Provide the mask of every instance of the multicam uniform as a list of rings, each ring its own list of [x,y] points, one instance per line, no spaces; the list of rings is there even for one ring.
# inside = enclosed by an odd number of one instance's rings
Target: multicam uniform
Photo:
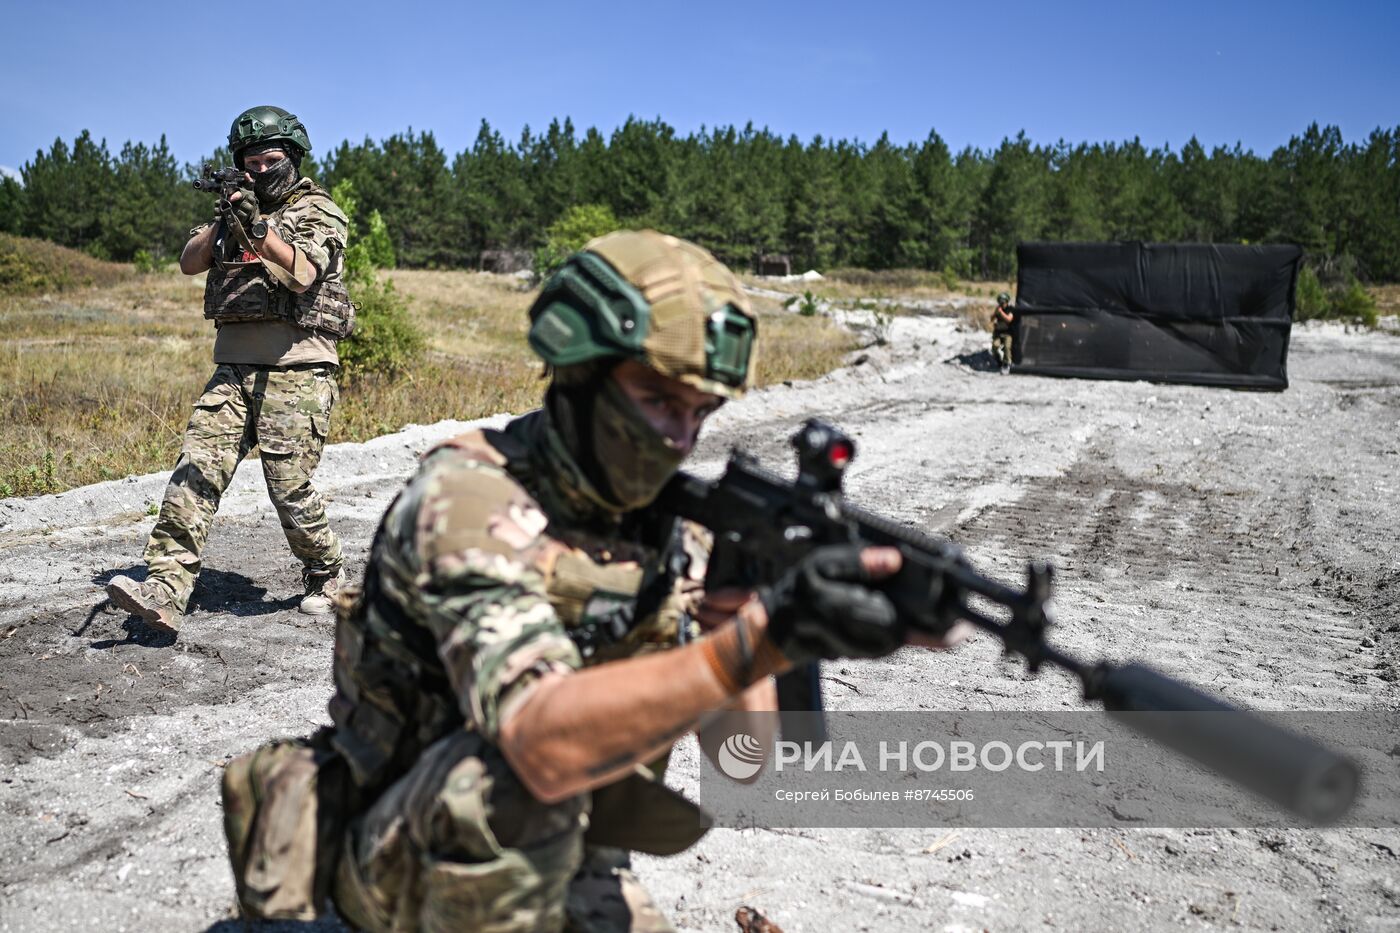
[[[200,555],[221,497],[241,460],[257,445],[270,497],[292,550],[309,574],[334,575],[342,564],[340,543],[328,525],[323,500],[310,483],[328,433],[330,415],[338,397],[336,340],[347,335],[353,324],[353,312],[340,275],[348,221],[326,192],[304,177],[265,219],[314,269],[299,271],[315,282],[297,295],[270,274],[266,265],[228,237],[206,283],[205,316],[216,321],[215,372],[196,403],[155,525],[145,551],[150,580],[168,589],[177,611],[183,614],[201,567]]]
[[[331,728],[309,739],[275,741],[230,762],[223,779],[225,826],[240,905],[250,918],[311,919],[330,896],[345,919],[368,930],[610,931],[671,929],[627,868],[627,850],[667,855],[683,850],[702,835],[708,822],[697,808],[656,779],[662,763],[633,767],[622,780],[550,805],[538,801],[499,751],[500,725],[525,704],[545,675],[671,648],[692,633],[691,612],[701,599],[709,536],[650,505],[686,451],[651,425],[608,372],[624,358],[716,398],[738,398],[748,382],[756,326],[741,285],[715,258],[694,245],[650,231],[622,231],[593,241],[547,281],[531,310],[530,345],[555,371],[543,408],[496,430],[465,435],[432,452],[389,509],[372,546],[362,592],[339,594]]]
[[[347,760],[355,797],[368,805],[349,833],[333,887],[336,904],[345,919],[364,929],[535,931],[561,929],[567,908],[570,930],[670,930],[634,880],[619,850],[588,846],[590,794],[548,806],[527,792],[494,745],[505,713],[522,702],[539,676],[675,645],[700,594],[707,550],[703,531],[647,509],[620,517],[602,507],[542,410],[512,422],[503,432],[470,433],[433,452],[387,513],[375,544],[360,606],[341,617],[337,628],[332,746]]]
[[[992,347],[991,351],[993,358],[1000,366],[1009,367],[1013,363],[1012,355],[1013,335],[1010,323],[1002,319],[1000,315],[994,311],[992,318]],[[997,312],[1005,308],[1006,302],[998,301]]]

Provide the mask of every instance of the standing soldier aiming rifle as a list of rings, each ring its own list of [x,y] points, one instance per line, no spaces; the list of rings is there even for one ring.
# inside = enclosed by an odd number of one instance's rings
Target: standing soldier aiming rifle
[[[997,295],[995,308],[991,319],[993,332],[992,341],[992,355],[999,365],[1002,373],[1007,373],[1012,363],[1012,346],[1013,342],[1012,325],[1014,317],[1008,306],[1011,301],[1011,295],[1005,291]]]
[[[241,460],[257,445],[268,491],[292,551],[303,564],[302,613],[326,614],[343,575],[340,542],[328,525],[324,502],[310,481],[322,453],[338,391],[337,341],[351,333],[354,312],[341,278],[348,219],[327,193],[298,171],[311,146],[305,127],[295,116],[278,107],[262,106],[246,110],[232,124],[227,143],[238,170],[205,174],[223,186],[214,220],[193,230],[180,258],[180,270],[190,276],[208,271],[203,312],[217,327],[213,354],[216,370],[195,405],[158,517],[143,554],[149,570],[145,581],[118,575],[106,588],[113,603],[168,634],[177,632],[201,567],[201,554],[222,494]]]
[[[231,861],[245,917],[310,918],[329,896],[347,922],[364,930],[667,931],[672,928],[629,870],[628,850],[673,855],[700,838],[708,824],[701,811],[658,781],[673,743],[716,710],[775,710],[774,674],[815,658],[884,656],[907,642],[889,598],[867,584],[899,570],[899,551],[843,545],[817,549],[776,583],[757,591],[702,592],[709,546],[704,531],[655,506],[656,497],[693,448],[705,419],[748,386],[756,327],[741,285],[712,255],[686,241],[645,231],[615,233],[591,242],[547,282],[530,310],[530,344],[551,369],[544,407],[495,430],[471,432],[437,447],[390,506],[373,543],[361,594],[340,594],[334,665],[333,727],[307,740],[271,743],[228,764],[222,784]]]

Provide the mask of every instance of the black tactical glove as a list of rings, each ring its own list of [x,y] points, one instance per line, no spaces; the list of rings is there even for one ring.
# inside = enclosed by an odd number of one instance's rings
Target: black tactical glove
[[[872,579],[861,563],[861,547],[854,545],[831,545],[814,550],[773,585],[759,588],[758,594],[769,616],[767,634],[787,658],[798,663],[816,659],[875,658],[890,654],[904,644],[905,630],[892,603],[883,593],[867,585]]]
[[[236,217],[250,236],[253,235],[253,225],[260,215],[260,207],[256,194],[249,188],[239,188],[240,197],[236,200],[231,200],[227,210],[230,215]]]

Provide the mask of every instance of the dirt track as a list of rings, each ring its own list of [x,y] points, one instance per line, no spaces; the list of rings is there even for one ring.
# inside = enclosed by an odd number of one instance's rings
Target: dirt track
[[[891,349],[867,350],[865,361],[818,381],[761,392],[717,416],[695,467],[716,471],[729,444],[742,443],[771,463],[787,461],[786,437],[805,416],[821,412],[854,432],[862,446],[848,486],[853,499],[964,543],[981,569],[1013,578],[1027,558],[1052,557],[1060,570],[1058,643],[1085,656],[1136,657],[1260,709],[1400,708],[1400,337],[1328,326],[1295,327],[1288,392],[1264,394],[1154,385],[1001,377],[991,371],[982,334],[961,331],[949,316],[896,318]],[[306,733],[326,718],[331,628],[294,612],[299,577],[253,466],[245,464],[220,513],[195,601],[178,642],[163,641],[106,604],[99,586],[114,572],[135,569],[165,475],[127,479],[41,499],[0,503],[0,930],[204,930],[232,916],[216,789],[226,759],[273,735]],[[732,930],[734,909],[751,902],[791,931],[1058,928],[1400,929],[1400,831],[965,830],[950,840],[943,830],[717,831],[681,857],[640,860],[644,878],[681,929]],[[1001,664],[984,638],[942,655],[907,651],[882,664],[839,664],[827,686],[830,705],[847,709],[1060,709],[1075,702],[1072,683],[1051,673],[1032,680]],[[330,450],[318,476],[357,576],[374,523],[423,448],[463,426],[445,424]],[[693,782],[696,758],[688,745],[677,758],[677,781]]]

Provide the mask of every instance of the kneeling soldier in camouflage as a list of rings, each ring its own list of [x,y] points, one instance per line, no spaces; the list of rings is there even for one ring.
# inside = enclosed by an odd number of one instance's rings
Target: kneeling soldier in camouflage
[[[709,254],[688,242],[647,231],[615,233],[591,242],[548,281],[531,310],[530,344],[553,370],[544,406],[497,430],[471,432],[434,449],[385,514],[357,600],[341,593],[334,664],[333,727],[308,740],[273,743],[231,762],[224,774],[225,821],[240,902],[249,917],[312,917],[328,895],[345,921],[364,930],[664,931],[673,929],[630,871],[628,850],[672,855],[696,841],[708,825],[701,811],[657,780],[673,743],[715,710],[775,708],[772,674],[814,657],[877,657],[896,650],[906,639],[889,600],[866,583],[899,569],[897,550],[821,548],[780,583],[759,592],[702,593],[708,546],[703,530],[672,518],[652,502],[693,448],[706,417],[747,388],[755,323],[739,281]]]
[[[310,482],[326,440],[331,412],[338,397],[336,342],[350,334],[354,313],[341,278],[348,219],[323,189],[299,174],[300,163],[312,146],[300,120],[280,108],[264,106],[247,110],[235,120],[227,140],[236,165],[245,172],[246,186],[222,202],[215,220],[194,230],[180,258],[180,270],[190,275],[208,271],[204,310],[217,329],[213,355],[217,368],[196,404],[157,519],[144,553],[149,572],[144,582],[120,575],[106,589],[113,603],[161,630],[176,633],[201,567],[200,555],[222,495],[242,458],[257,445],[268,491],[292,551],[303,564],[304,593],[299,609],[310,614],[328,613],[341,577],[341,545],[328,524],[323,500]]]

